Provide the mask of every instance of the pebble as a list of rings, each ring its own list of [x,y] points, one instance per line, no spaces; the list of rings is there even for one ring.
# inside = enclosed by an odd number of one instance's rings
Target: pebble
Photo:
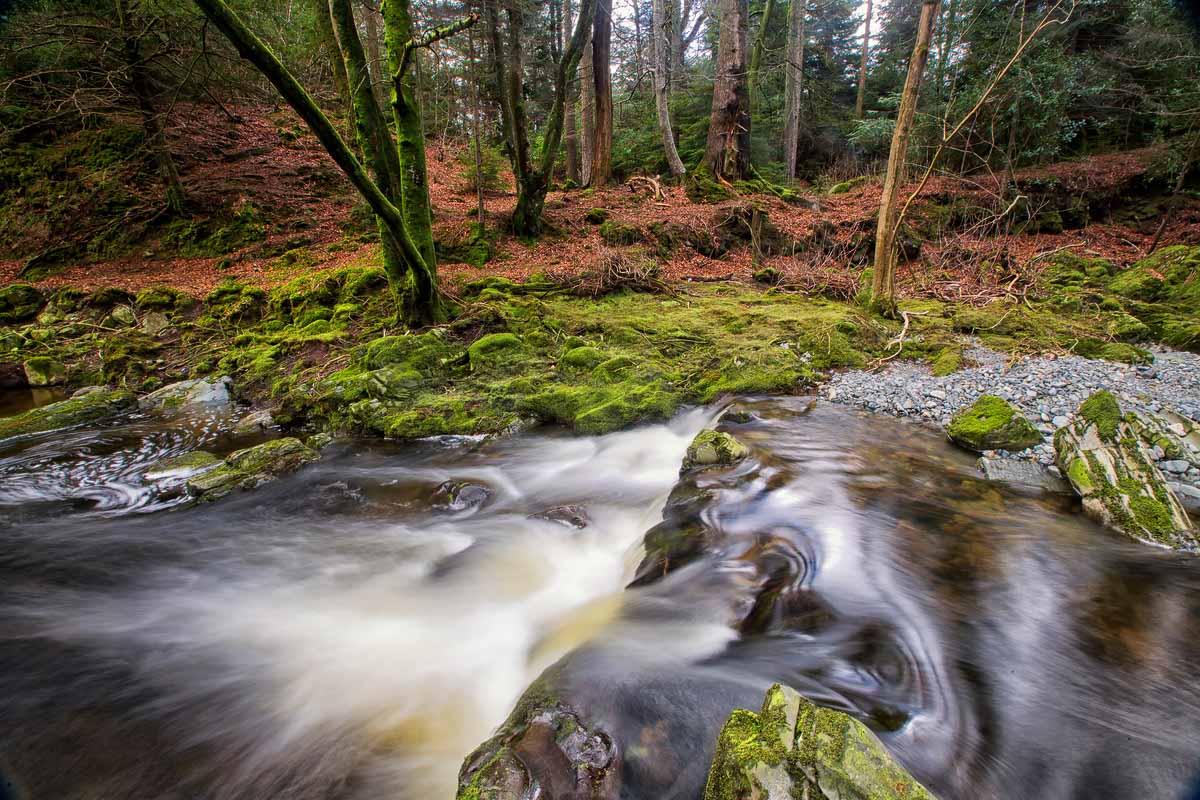
[[[989,459],[994,457],[1025,460],[1054,469],[1053,431],[1071,422],[1078,405],[1097,389],[1113,391],[1125,410],[1145,414],[1169,411],[1200,423],[1200,355],[1160,347],[1151,349],[1154,365],[1132,368],[1128,365],[1073,356],[1031,356],[1012,363],[1009,356],[976,345],[965,354],[976,365],[943,377],[932,376],[924,364],[894,363],[881,372],[846,371],[832,375],[821,390],[825,399],[864,409],[901,416],[912,416],[946,426],[956,411],[971,404],[982,394],[1001,395],[1022,410],[1046,437],[1044,443],[1020,454],[1002,452],[985,454]],[[1153,451],[1159,467],[1181,485],[1200,494],[1200,451],[1164,462],[1162,450]]]

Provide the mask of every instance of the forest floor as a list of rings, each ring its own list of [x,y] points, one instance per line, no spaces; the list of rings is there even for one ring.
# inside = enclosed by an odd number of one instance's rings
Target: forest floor
[[[844,298],[854,295],[864,265],[862,241],[871,240],[881,185],[869,177],[835,195],[811,186],[799,188],[799,203],[761,195],[728,198],[716,203],[694,202],[682,186],[664,186],[662,195],[630,185],[550,193],[545,204],[549,233],[534,242],[503,234],[504,223],[516,200],[510,189],[485,193],[485,221],[493,257],[484,265],[455,261],[456,245],[470,240],[477,212],[475,193],[464,178],[467,151],[462,144],[430,141],[428,166],[437,240],[451,245],[440,255],[439,272],[449,288],[492,274],[520,282],[537,273],[568,274],[595,270],[614,231],[621,244],[646,243],[660,255],[657,277],[668,284],[719,281],[748,282],[769,267],[769,282],[783,288]],[[133,291],[163,283],[200,297],[230,279],[265,288],[278,286],[305,272],[378,262],[379,254],[373,227],[349,185],[301,123],[286,109],[239,107],[236,121],[205,107],[190,106],[178,111],[171,130],[187,194],[198,209],[253,207],[265,222],[264,238],[226,252],[180,255],[179,237],[164,237],[117,259],[82,259],[35,283],[41,287],[122,288]],[[1019,171],[1014,178],[1034,199],[1022,213],[1034,221],[1043,210],[1034,204],[1073,202],[1072,198],[1099,198],[1100,212],[1078,229],[999,217],[1001,175],[990,174],[966,178],[933,177],[913,210],[914,237],[922,241],[921,257],[900,267],[899,291],[908,297],[986,304],[1031,282],[1049,254],[1067,251],[1127,266],[1148,250],[1164,206],[1139,196],[1162,153],[1152,147]],[[662,229],[707,233],[725,226],[748,203],[765,212],[785,244],[773,247],[663,244]],[[1162,240],[1164,244],[1200,242],[1200,200],[1185,196]],[[25,259],[0,257],[0,285],[17,279]],[[611,223],[606,230],[586,218],[592,209],[604,209]]]

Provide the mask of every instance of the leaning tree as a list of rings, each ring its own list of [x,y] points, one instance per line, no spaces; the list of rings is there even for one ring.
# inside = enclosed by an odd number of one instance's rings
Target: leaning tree
[[[398,318],[411,326],[444,322],[446,311],[437,284],[421,113],[410,70],[417,52],[463,30],[478,20],[474,14],[420,36],[414,31],[408,0],[384,0],[381,8],[388,70],[390,74],[390,122],[371,87],[367,58],[354,19],[350,0],[329,0],[328,8],[350,86],[352,123],[370,172],[366,169],[310,95],[268,47],[245,24],[223,0],[193,0],[198,8],[248,62],[261,72],[303,120],[375,213],[382,238],[385,270],[396,301]]]

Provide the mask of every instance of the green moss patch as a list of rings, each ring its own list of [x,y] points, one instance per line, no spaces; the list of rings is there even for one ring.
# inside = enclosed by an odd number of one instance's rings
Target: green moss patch
[[[1032,424],[1013,406],[1001,398],[991,395],[983,395],[971,406],[958,412],[951,421],[947,431],[952,440],[964,447],[979,452],[996,449],[1019,451],[1033,446],[1041,442],[1042,436]]]

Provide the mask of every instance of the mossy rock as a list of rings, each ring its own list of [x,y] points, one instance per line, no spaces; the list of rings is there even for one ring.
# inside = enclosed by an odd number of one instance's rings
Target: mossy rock
[[[144,311],[173,312],[189,305],[193,302],[189,296],[175,288],[164,286],[148,287],[138,292],[134,302],[138,309]]]
[[[206,296],[205,304],[212,316],[229,321],[250,321],[260,318],[268,299],[267,293],[262,289],[232,281],[228,281],[221,284]]]
[[[718,203],[732,199],[737,196],[735,191],[728,185],[717,180],[705,164],[701,163],[688,172],[684,180],[685,193],[690,200],[695,203]]]
[[[946,377],[962,369],[964,359],[962,351],[959,347],[947,347],[938,354],[931,364],[931,374],[936,377]]]
[[[711,430],[704,430],[699,433],[688,446],[681,468],[681,472],[714,467],[729,466],[742,460],[749,455],[749,449],[735,437],[728,433]]]
[[[200,500],[209,501],[221,498],[238,489],[250,489],[320,459],[320,455],[295,438],[282,438],[238,451],[230,455],[221,465],[188,480],[187,487],[190,494]]]
[[[1153,430],[1134,414],[1123,414],[1115,397],[1103,391],[1092,395],[1079,408],[1075,421],[1056,432],[1054,442],[1058,465],[1082,500],[1084,511],[1099,523],[1123,532],[1136,539],[1161,546],[1194,550],[1200,547],[1200,540],[1187,514],[1155,465],[1148,449],[1156,442],[1146,440],[1145,435]]]
[[[1120,363],[1137,364],[1146,364],[1151,363],[1153,359],[1149,352],[1125,343],[1117,342],[1106,342],[1101,340],[1089,338],[1082,338],[1075,345],[1074,352],[1087,358],[1108,360]]]
[[[1042,435],[1016,408],[1006,401],[993,395],[983,395],[969,407],[955,414],[947,430],[950,437],[957,444],[973,451],[998,450],[1021,451],[1042,442]]]
[[[160,460],[151,467],[145,474],[146,480],[161,480],[165,478],[172,478],[192,476],[223,463],[221,458],[209,452],[198,450]]]
[[[46,303],[38,289],[31,285],[23,283],[16,283],[0,288],[0,325],[11,325],[27,321],[35,317]]]
[[[67,382],[67,368],[60,362],[44,356],[37,356],[26,361],[24,365],[26,382],[31,386],[61,386]]]
[[[472,223],[466,233],[450,239],[442,238],[435,240],[435,249],[438,261],[444,263],[462,263],[481,268],[494,257],[494,246],[486,228],[477,223]]]
[[[130,392],[101,390],[81,393],[68,399],[31,410],[16,416],[0,419],[0,439],[21,435],[27,435],[83,425],[94,425],[136,406],[136,396]]]
[[[500,276],[489,276],[466,283],[463,288],[463,297],[480,296],[480,300],[484,291],[491,290],[499,295],[506,295],[514,293],[520,289],[520,285],[508,278]]]
[[[520,337],[509,332],[486,334],[467,348],[468,361],[473,371],[503,366],[506,362],[516,358],[524,351],[524,344]]]
[[[641,242],[645,237],[641,230],[636,226],[609,220],[602,223],[599,228],[600,235],[605,244],[616,247],[632,245]]]
[[[82,303],[88,308],[104,311],[119,306],[131,306],[134,302],[136,297],[126,290],[114,287],[108,287],[97,290],[89,295]]]
[[[828,189],[828,195],[838,195],[847,193],[866,184],[870,180],[870,176],[860,176],[835,184]]]
[[[599,365],[609,360],[609,355],[597,348],[588,346],[580,346],[567,351],[559,360],[559,368],[584,372],[589,372]]]
[[[1109,288],[1118,295],[1139,301],[1168,303],[1188,309],[1192,314],[1200,310],[1200,246],[1177,245],[1162,249],[1116,276],[1109,284]]]
[[[594,225],[600,225],[607,221],[609,217],[609,213],[608,209],[602,208],[591,208],[585,213],[584,218],[587,223]]]
[[[704,794],[704,800],[735,800],[805,798],[812,800],[934,800],[934,796],[899,765],[869,729],[846,713],[819,707],[789,688],[776,684],[768,691],[758,714],[742,709],[735,710],[720,731]]]

